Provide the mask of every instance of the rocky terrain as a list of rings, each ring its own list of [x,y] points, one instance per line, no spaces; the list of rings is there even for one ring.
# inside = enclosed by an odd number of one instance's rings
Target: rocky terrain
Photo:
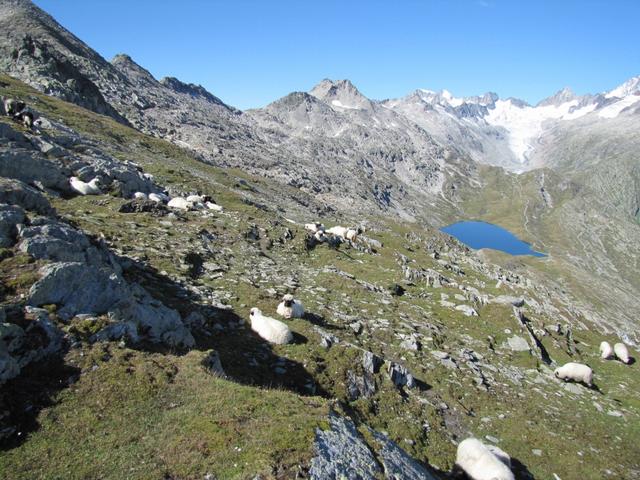
[[[513,149],[516,130],[495,120],[496,109],[533,108],[492,94],[460,100],[450,94],[420,91],[403,100],[368,100],[348,81],[323,80],[308,93],[295,92],[261,109],[240,112],[200,87],[169,78],[158,81],[124,54],[108,62],[28,1],[0,1],[2,27],[0,95],[24,101],[40,120],[33,131],[3,115],[0,125],[0,478],[450,478],[458,442],[473,435],[510,453],[516,478],[637,479],[640,402],[637,365],[599,359],[598,346],[602,339],[637,346],[640,279],[638,134],[634,81],[600,96],[577,98],[565,90],[534,108],[560,111],[576,118],[544,118],[534,148],[527,147],[526,167],[544,165],[520,174],[485,164],[482,155],[523,166]],[[437,228],[465,216],[502,224],[550,255],[543,259],[469,250]],[[283,294],[292,293],[305,304],[305,318],[286,320],[295,335],[291,345],[269,345],[248,328],[249,308],[256,306],[272,317]],[[359,225],[367,231],[357,240],[336,247],[310,245],[303,224],[319,219],[327,225]],[[223,210],[182,211],[132,197],[133,193],[208,194]],[[595,389],[557,380],[552,369],[568,361],[588,363],[595,371]],[[80,196],[70,189],[69,178],[101,179],[102,195]]]

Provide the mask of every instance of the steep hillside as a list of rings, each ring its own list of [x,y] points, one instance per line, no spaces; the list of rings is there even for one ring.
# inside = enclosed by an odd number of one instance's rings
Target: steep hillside
[[[309,250],[301,224],[312,215],[299,191],[236,171],[216,169],[166,143],[79,108],[45,96],[5,76],[1,94],[23,99],[45,119],[39,136],[5,119],[1,124],[1,201],[9,201],[27,218],[9,236],[2,253],[2,425],[1,473],[4,478],[202,478],[208,475],[218,478],[325,478],[362,468],[364,479],[398,473],[399,478],[446,478],[454,460],[456,442],[472,434],[498,444],[512,455],[517,478],[634,478],[640,469],[634,449],[640,405],[636,366],[598,359],[597,345],[602,339],[588,319],[575,317],[575,307],[560,288],[542,281],[530,270],[536,259],[511,260],[509,269],[499,267],[436,231],[377,217],[362,218],[369,226],[366,237],[333,250],[324,245]],[[55,296],[66,284],[46,285],[50,275],[75,265],[113,269],[108,281],[86,276],[86,282],[126,282],[135,293],[136,316],[129,320],[119,297],[97,305],[95,297],[81,310],[74,290]],[[255,305],[271,315],[284,292],[292,292],[306,305],[306,317],[286,321],[296,335],[292,345],[268,345],[248,328],[248,310]],[[171,212],[158,208],[145,211],[121,195],[133,186],[148,191],[166,188],[174,195],[198,191],[211,195],[224,211]],[[592,364],[598,391],[554,379],[552,368],[571,359]],[[99,174],[109,195],[74,196],[57,176]],[[187,328],[193,339],[177,345],[155,311]],[[17,158],[24,168],[13,170]]]

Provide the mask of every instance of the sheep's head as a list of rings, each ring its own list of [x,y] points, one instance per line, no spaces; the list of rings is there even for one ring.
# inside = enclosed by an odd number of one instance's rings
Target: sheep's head
[[[283,300],[285,307],[291,307],[293,303],[294,299],[293,295],[289,294],[285,294],[287,295],[284,295]]]
[[[73,176],[69,178],[69,181],[72,182],[80,180],[78,178],[78,177]]]
[[[253,319],[254,318],[262,314],[261,310],[259,308],[255,307],[252,307],[250,311],[250,315]]]

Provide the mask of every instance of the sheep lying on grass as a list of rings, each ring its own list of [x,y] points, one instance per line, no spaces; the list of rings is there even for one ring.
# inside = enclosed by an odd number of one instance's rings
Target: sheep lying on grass
[[[514,476],[510,468],[511,463],[510,458],[506,453],[497,447],[483,444],[480,440],[473,438],[467,438],[458,445],[457,452],[456,463],[454,469],[455,478],[460,478],[460,470],[473,480],[514,480]]]
[[[304,310],[303,306],[300,301],[296,300],[291,294],[287,294],[283,296],[283,301],[278,305],[277,309],[277,313],[287,319],[292,318],[302,318],[304,315]]]
[[[87,183],[82,181],[76,177],[71,177],[69,180],[72,189],[78,193],[82,195],[98,195],[102,193],[100,187],[100,182],[97,177],[93,179]]]
[[[554,372],[555,376],[565,381],[581,382],[590,387],[592,387],[593,373],[592,369],[588,366],[580,363],[570,362],[558,368]]]
[[[250,311],[251,328],[261,337],[270,343],[279,344],[287,344],[293,341],[293,337],[292,333],[287,325],[280,321],[263,315],[260,309],[253,307]]]
[[[626,364],[630,364],[630,359],[629,352],[627,346],[623,343],[616,343],[613,348],[616,357],[622,362]]]
[[[185,211],[189,210],[193,208],[193,203],[184,198],[180,197],[177,197],[170,199],[167,205],[168,207],[181,210],[185,210]]]

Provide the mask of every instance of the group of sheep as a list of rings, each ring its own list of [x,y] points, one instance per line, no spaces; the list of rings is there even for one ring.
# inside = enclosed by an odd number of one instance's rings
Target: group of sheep
[[[363,234],[363,229],[360,227],[352,228],[348,227],[336,226],[326,229],[322,223],[316,222],[305,224],[304,227],[312,236],[311,238],[317,243],[321,243],[338,244],[347,241],[352,242],[356,242],[358,235]]]
[[[166,204],[170,208],[187,211],[197,209],[207,209],[219,212],[223,211],[223,207],[215,203],[211,197],[204,195],[190,195],[186,197],[178,197],[170,198],[166,193],[146,193],[137,191],[132,196],[134,200],[149,200],[158,203]],[[97,176],[87,183],[74,176],[68,179],[72,190],[81,195],[98,195],[102,193],[100,180]]]
[[[279,344],[287,344],[293,342],[293,336],[291,331],[285,323],[279,320],[264,315],[259,308],[254,307],[250,311],[250,318],[251,328],[262,338],[270,343]],[[295,299],[291,294],[286,294],[276,309],[277,314],[287,319],[294,318],[300,318],[304,316],[304,308],[301,302]]]
[[[23,124],[25,128],[32,129],[33,127],[35,118],[33,113],[29,110],[24,102],[11,98],[4,98],[3,101],[4,114],[16,121]]]
[[[570,362],[558,368],[553,372],[556,377],[566,381],[581,382],[589,387],[593,387],[593,370],[588,366],[584,364],[575,362]],[[608,342],[604,341],[600,344],[601,359],[612,359],[615,355],[623,364],[629,364],[631,360],[627,346],[623,343],[616,343],[613,348]]]

